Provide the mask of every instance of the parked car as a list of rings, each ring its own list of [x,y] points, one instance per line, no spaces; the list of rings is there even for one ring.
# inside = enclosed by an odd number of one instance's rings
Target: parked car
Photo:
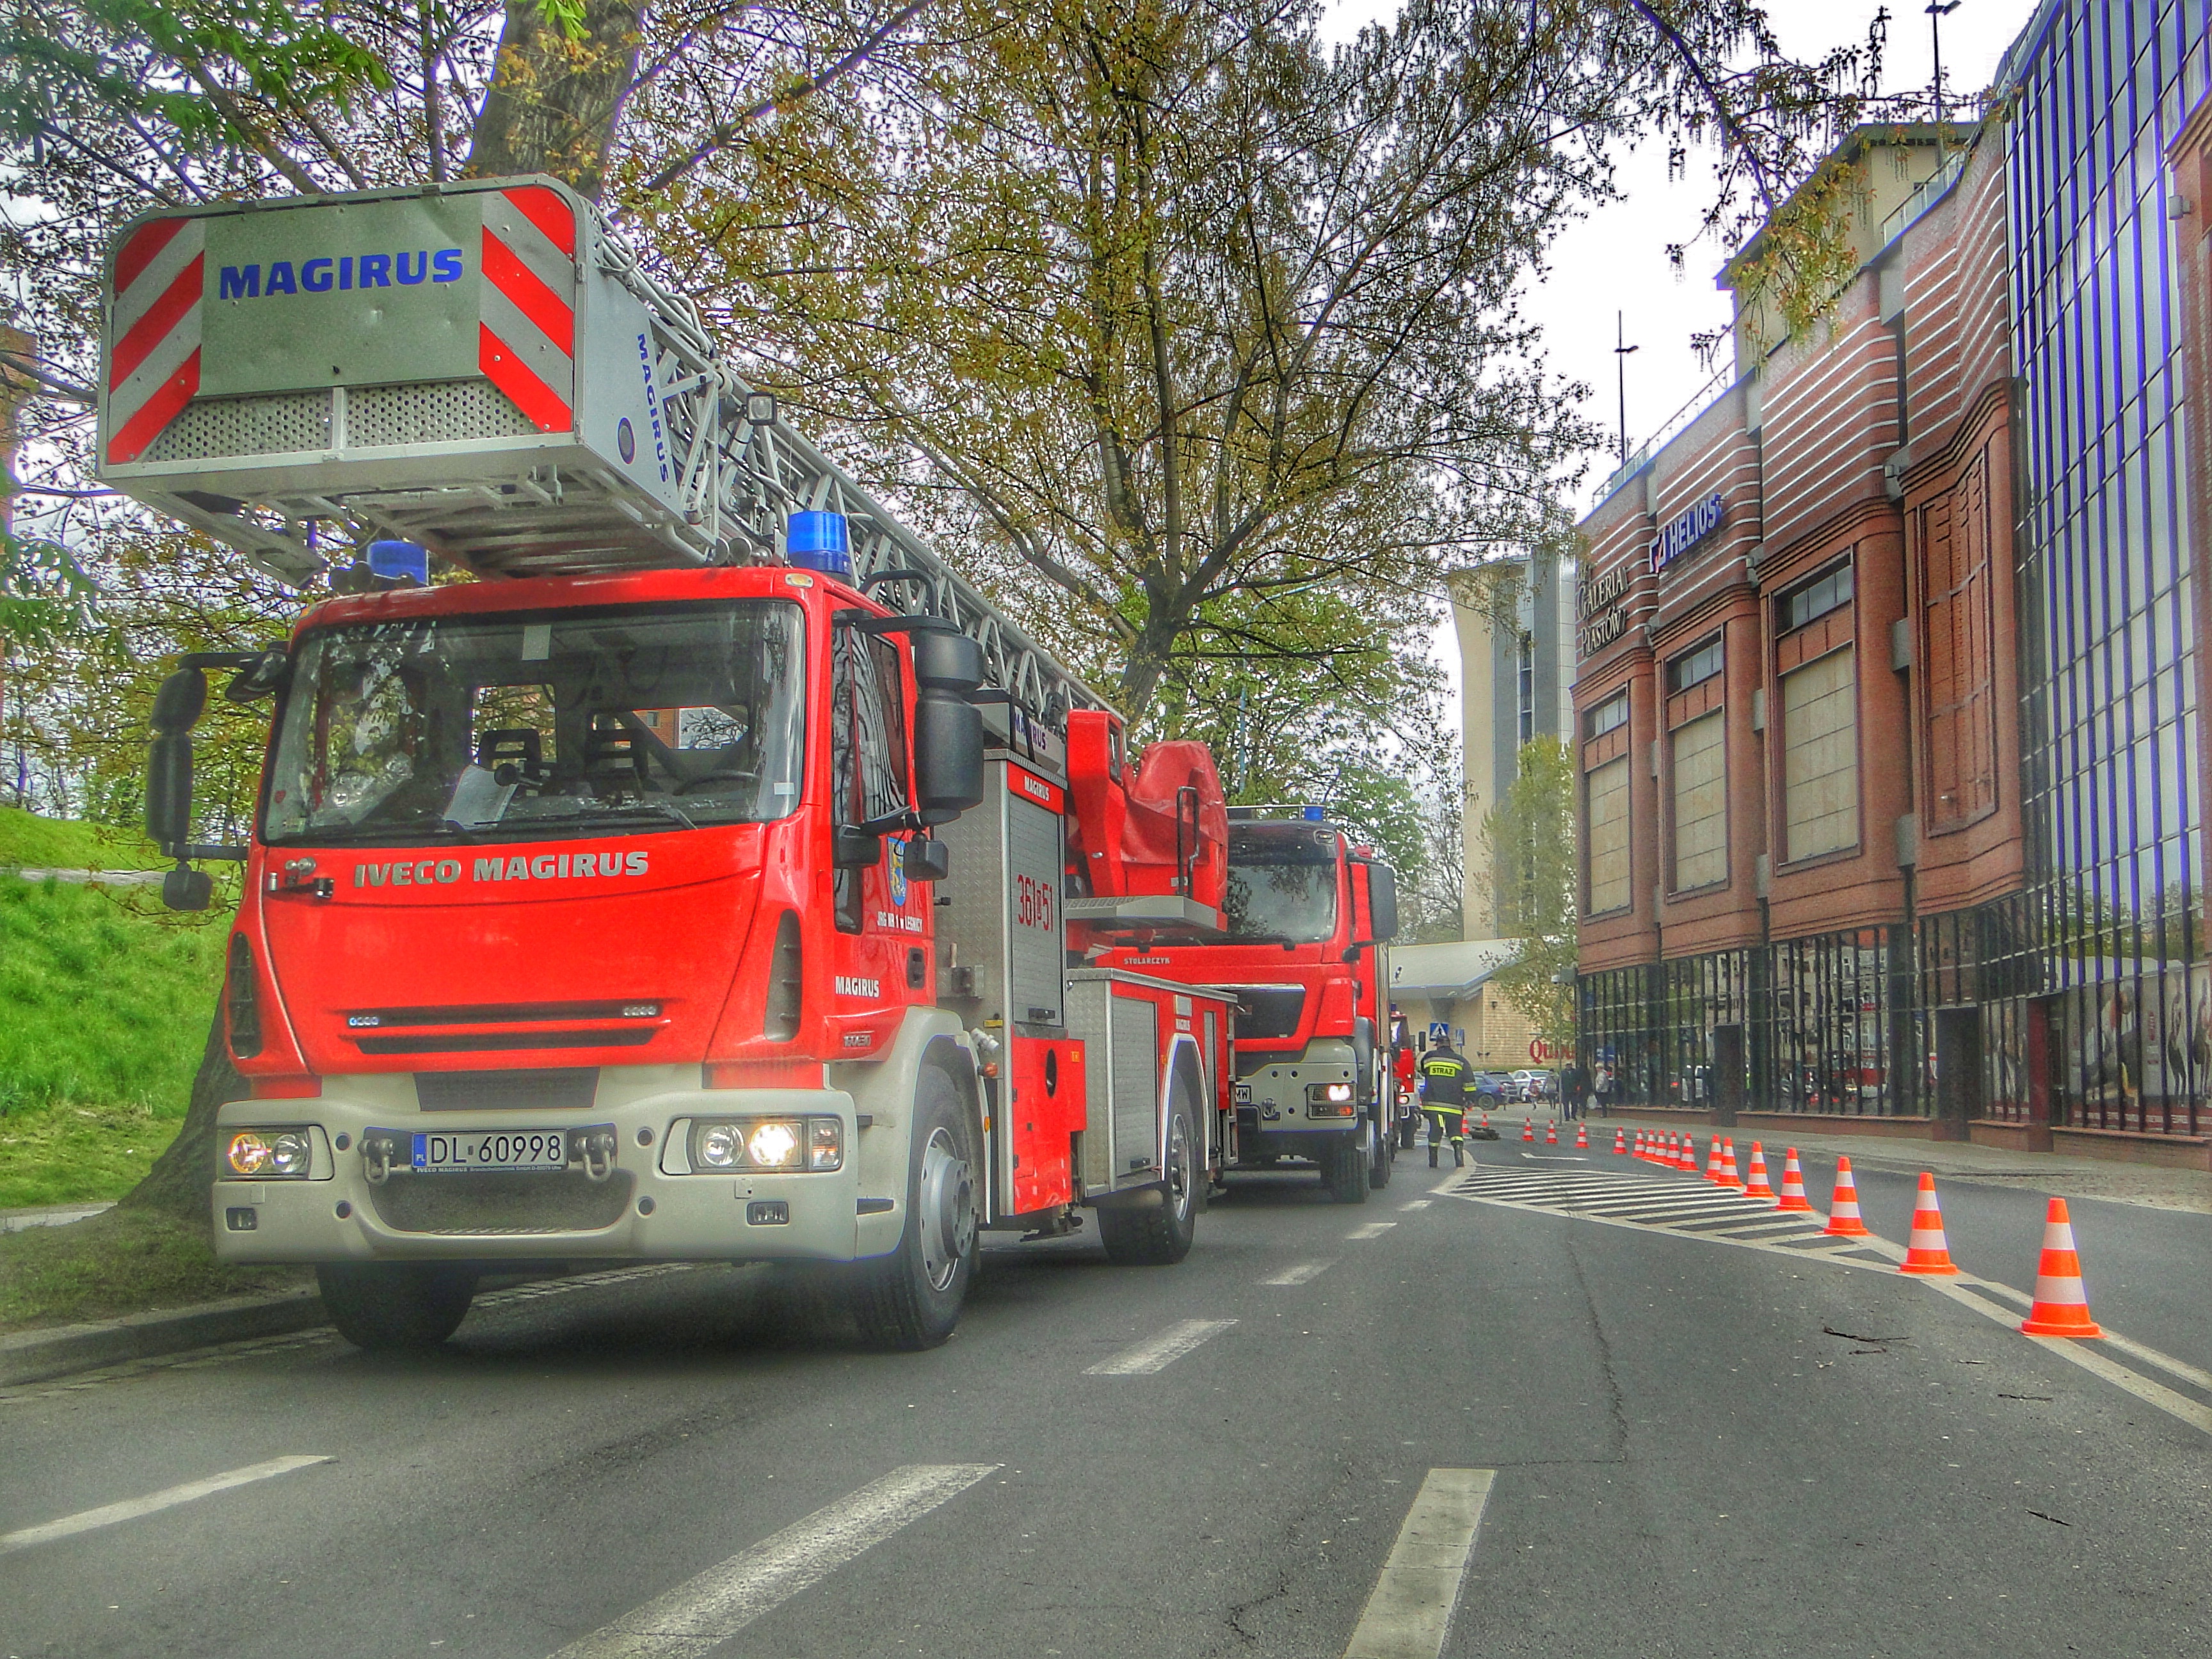
[[[1476,1073],[1474,1085],[1475,1096],[1484,1102],[1502,1104],[1519,1099],[1510,1074],[1493,1072],[1484,1072]]]

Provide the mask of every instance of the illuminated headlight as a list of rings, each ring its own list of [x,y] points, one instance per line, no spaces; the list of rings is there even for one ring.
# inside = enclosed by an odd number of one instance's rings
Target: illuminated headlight
[[[747,1151],[751,1162],[757,1167],[780,1169],[795,1166],[801,1143],[800,1125],[772,1120],[756,1126],[747,1139]]]
[[[1354,1095],[1353,1086],[1348,1082],[1310,1084],[1307,1091],[1309,1101],[1316,1103],[1340,1103],[1352,1102]]]
[[[237,1177],[264,1179],[295,1179],[307,1176],[312,1161],[312,1144],[306,1128],[266,1128],[234,1133],[225,1146],[224,1158],[228,1173]]]
[[[842,1168],[843,1127],[837,1117],[805,1117],[700,1121],[691,1130],[691,1160],[694,1170],[736,1170],[834,1171]]]

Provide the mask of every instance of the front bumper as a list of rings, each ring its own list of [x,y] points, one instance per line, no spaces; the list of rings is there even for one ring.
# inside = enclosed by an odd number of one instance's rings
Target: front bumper
[[[862,1194],[860,1135],[896,1132],[860,1129],[853,1097],[843,1091],[672,1089],[611,1101],[606,1089],[590,1109],[423,1113],[374,1079],[351,1091],[332,1079],[317,1097],[233,1102],[219,1110],[219,1131],[307,1125],[320,1132],[307,1179],[216,1181],[211,1200],[217,1257],[236,1262],[599,1259],[849,1261],[861,1253],[860,1208],[865,1201],[872,1239],[902,1227],[903,1182],[889,1197]],[[565,1173],[418,1173],[395,1168],[382,1182],[371,1182],[362,1149],[367,1131],[428,1132],[612,1128],[615,1151],[605,1180],[595,1181],[576,1163]],[[685,1173],[688,1120],[800,1114],[838,1117],[843,1127],[844,1164],[836,1171],[792,1173],[746,1170]]]

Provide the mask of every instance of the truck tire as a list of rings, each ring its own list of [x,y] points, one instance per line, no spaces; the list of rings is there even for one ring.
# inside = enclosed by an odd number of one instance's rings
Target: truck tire
[[[1387,1188],[1392,1174],[1395,1152],[1395,1136],[1386,1130],[1379,1130],[1374,1134],[1370,1183],[1372,1189],[1380,1190]]]
[[[980,1243],[975,1198],[975,1131],[951,1080],[936,1066],[923,1066],[917,1081],[904,1227],[897,1247],[888,1256],[854,1265],[849,1300],[862,1340],[870,1347],[912,1352],[938,1346],[951,1335],[975,1271]]]
[[[1365,1204],[1370,1184],[1370,1160],[1366,1148],[1359,1139],[1346,1135],[1327,1148],[1320,1160],[1323,1181],[1334,1200],[1340,1204]]]
[[[1159,1206],[1138,1208],[1101,1207],[1097,1212],[1101,1238],[1109,1260],[1122,1266],[1171,1266],[1183,1260],[1192,1246],[1205,1178],[1194,1108],[1180,1077],[1174,1085],[1167,1138],[1167,1164]]]
[[[340,1335],[355,1346],[368,1352],[420,1352],[440,1346],[456,1331],[470,1309],[478,1276],[473,1268],[444,1264],[384,1263],[327,1263],[318,1266],[317,1277],[323,1303]]]

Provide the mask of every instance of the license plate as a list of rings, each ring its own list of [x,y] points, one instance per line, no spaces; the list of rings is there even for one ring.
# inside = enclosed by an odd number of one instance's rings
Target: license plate
[[[412,1133],[410,1167],[422,1172],[507,1170],[518,1171],[559,1171],[568,1166],[568,1130],[501,1129]]]

